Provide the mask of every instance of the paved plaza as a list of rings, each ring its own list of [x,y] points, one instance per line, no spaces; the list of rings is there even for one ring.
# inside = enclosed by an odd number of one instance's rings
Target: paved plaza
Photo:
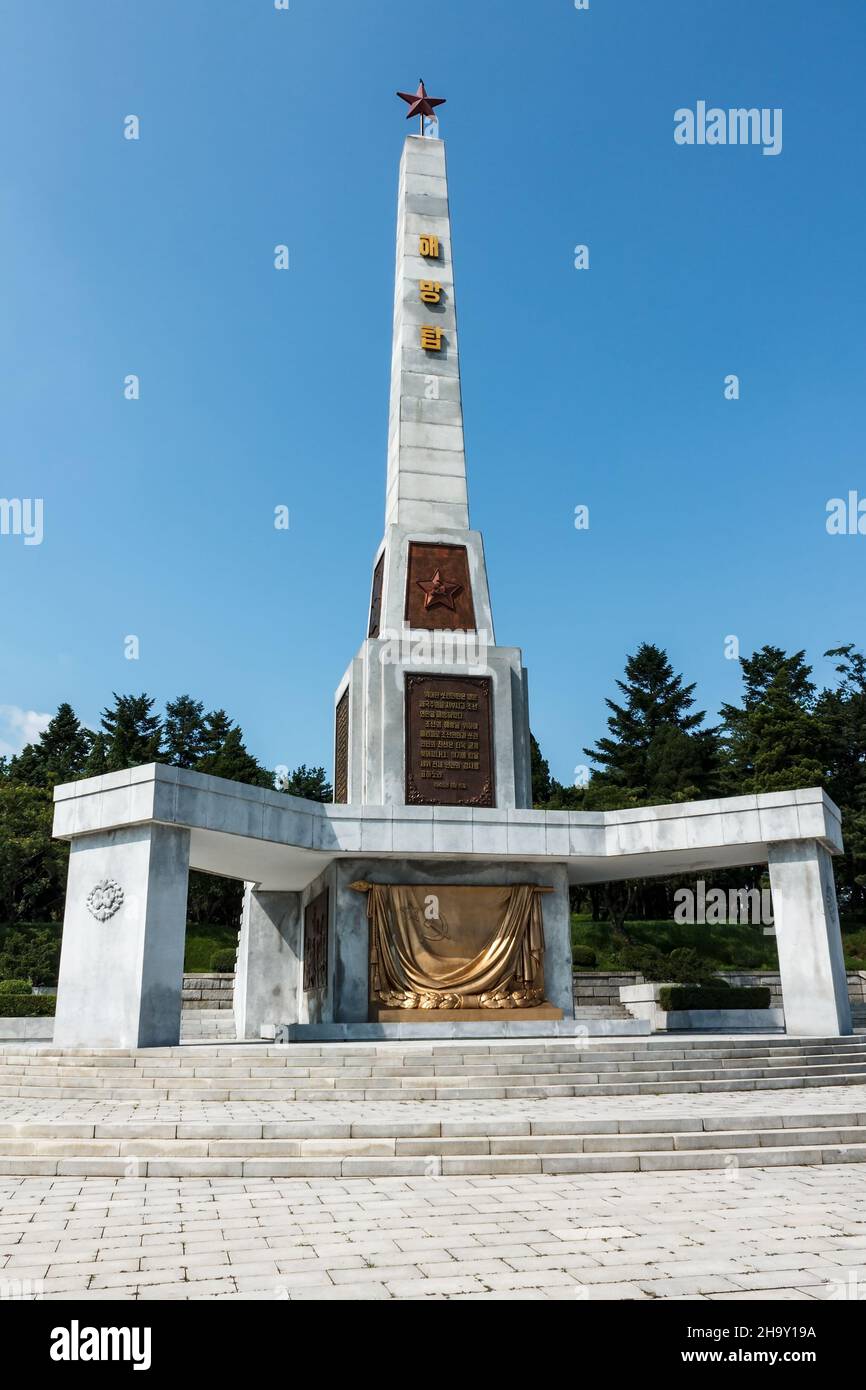
[[[6,1297],[61,1299],[535,1299],[853,1299],[866,1295],[866,1164],[746,1168],[734,1163],[716,1171],[398,1178],[202,1178],[0,1177],[0,1282]],[[121,1123],[131,1119],[208,1125],[216,1109],[223,1120],[276,1122],[281,1118],[339,1121],[406,1119],[516,1118],[527,1112],[522,1101],[371,1103],[240,1102],[216,1107],[174,1100],[123,1104],[95,1099],[20,1100],[0,1099],[0,1121]],[[866,1108],[866,1085],[720,1094],[709,1103],[702,1095],[537,1099],[532,1118],[674,1118],[709,1114],[740,1119],[776,1113],[792,1124],[820,1114],[862,1113]]]
[[[24,1296],[51,1299],[437,1299],[706,1299],[715,1300],[855,1298],[866,1290],[866,1172],[858,1165],[819,1168],[572,1177],[271,1180],[4,1179],[1,1186],[0,1256],[7,1297],[20,1282]]]

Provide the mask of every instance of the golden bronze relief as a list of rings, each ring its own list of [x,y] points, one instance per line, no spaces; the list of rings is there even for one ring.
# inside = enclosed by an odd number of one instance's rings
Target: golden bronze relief
[[[368,894],[368,916],[370,923],[371,996],[374,1003],[407,1010],[523,1009],[544,1003],[544,939],[541,895],[548,890],[531,884],[506,887],[387,885],[358,882],[351,887]]]

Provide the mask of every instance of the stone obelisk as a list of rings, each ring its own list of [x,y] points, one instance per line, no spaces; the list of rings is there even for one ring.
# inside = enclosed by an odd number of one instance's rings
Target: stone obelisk
[[[394,315],[385,520],[385,533],[373,565],[367,637],[338,688],[335,701],[335,800],[354,804],[525,808],[531,804],[527,680],[519,648],[496,647],[482,536],[470,528],[452,237],[444,141],[427,135],[410,135],[405,141],[399,177]]]

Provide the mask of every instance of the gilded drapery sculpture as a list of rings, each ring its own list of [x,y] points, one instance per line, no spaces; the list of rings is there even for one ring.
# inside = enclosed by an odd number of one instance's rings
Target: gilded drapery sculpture
[[[351,886],[368,893],[368,916],[370,923],[370,982],[373,1002],[397,1009],[507,1009],[535,1007],[544,1001],[543,965],[544,943],[541,894],[548,890],[532,885],[504,887],[389,885],[361,883]]]

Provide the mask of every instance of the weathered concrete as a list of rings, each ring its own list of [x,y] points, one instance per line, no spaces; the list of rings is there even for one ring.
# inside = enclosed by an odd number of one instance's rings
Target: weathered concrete
[[[782,1031],[784,1027],[784,1010],[775,1008],[760,1009],[709,1009],[669,1010],[665,1015],[664,1026],[667,1031],[687,1030],[720,1033]]]
[[[808,1036],[820,1033],[851,1034],[852,1021],[831,858],[824,846],[816,841],[805,840],[770,844],[768,858],[785,1013],[788,1031]]]
[[[234,1014],[238,1038],[259,1038],[263,1025],[279,1019],[296,1009],[302,974],[303,927],[299,893],[256,892],[253,885],[246,884],[234,990]]]
[[[70,855],[54,1035],[57,1044],[96,1047],[171,1046],[179,1041],[190,835],[188,828],[152,823],[82,835],[73,839]],[[86,904],[95,885],[109,880],[118,885],[124,895],[120,905],[107,920],[97,920]]]
[[[785,1003],[795,1002],[788,1030],[802,1035],[851,1031],[837,917],[829,854],[842,848],[838,810],[821,790],[811,790],[607,813],[324,805],[171,767],[153,765],[57,788],[55,833],[73,841],[59,1012],[67,1040],[83,1045],[133,1045],[146,1037],[175,1042],[179,1022],[187,852],[192,868],[237,876],[255,884],[257,922],[242,940],[237,992],[245,1036],[258,1036],[259,1023],[360,1022],[366,1018],[367,948],[363,904],[345,885],[362,875],[392,882],[411,870],[421,882],[538,882],[558,887],[545,903],[550,1000],[572,1016],[566,884],[651,876],[770,861]],[[297,916],[322,883],[333,884],[330,959],[333,971],[327,997],[310,1001],[297,988],[301,960],[261,905],[265,894],[297,893]],[[146,1020],[142,1001],[149,993],[143,956],[117,948],[117,941],[135,943],[147,936],[163,948],[148,963],[155,987],[167,990],[174,1026],[164,1029]],[[115,877],[130,894],[114,919],[97,925],[82,904],[94,881]],[[255,932],[262,961],[258,980],[243,975]],[[274,1017],[273,1001],[286,1002],[284,1017]],[[170,985],[160,973],[170,957]],[[126,923],[125,936],[112,929]]]

